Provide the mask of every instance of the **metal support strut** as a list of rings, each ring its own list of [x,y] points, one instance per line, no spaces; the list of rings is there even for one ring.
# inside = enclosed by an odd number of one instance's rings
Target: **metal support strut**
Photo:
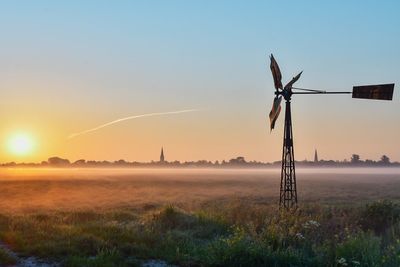
[[[297,189],[296,185],[295,162],[294,158],[293,137],[291,115],[290,96],[286,101],[285,118],[284,135],[283,142],[282,165],[281,173],[280,196],[280,208],[290,209],[297,208]]]

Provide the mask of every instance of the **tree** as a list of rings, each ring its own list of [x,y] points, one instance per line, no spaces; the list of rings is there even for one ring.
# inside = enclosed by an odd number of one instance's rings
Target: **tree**
[[[374,161],[369,159],[366,159],[365,162],[367,165],[372,165],[377,162]]]
[[[51,165],[66,165],[70,164],[70,161],[68,159],[64,159],[59,157],[51,157],[48,159],[48,163]]]
[[[244,157],[238,157],[234,159],[230,159],[229,163],[232,164],[245,164],[246,162]]]
[[[121,159],[117,161],[114,161],[114,163],[120,165],[124,165],[128,163],[124,160],[122,159]]]
[[[351,157],[351,163],[360,163],[360,156],[357,154],[353,154]]]
[[[72,164],[77,165],[83,165],[87,162],[86,161],[85,159],[81,159],[76,161]]]
[[[381,163],[387,165],[385,164],[390,164],[390,160],[388,156],[384,155],[383,154],[380,161]]]

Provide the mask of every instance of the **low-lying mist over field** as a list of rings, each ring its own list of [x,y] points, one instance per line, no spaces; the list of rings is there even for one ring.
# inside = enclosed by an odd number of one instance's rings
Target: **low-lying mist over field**
[[[70,169],[0,169],[0,184],[2,193],[0,195],[0,209],[6,212],[26,212],[38,210],[65,210],[131,207],[154,207],[171,204],[190,209],[198,207],[205,203],[217,200],[222,201],[234,198],[246,199],[259,204],[270,204],[277,203],[279,196],[280,173],[278,169],[232,169],[226,170],[212,169]],[[341,169],[298,169],[297,174],[299,202],[304,203],[316,202],[327,203],[353,203],[376,200],[381,198],[394,199],[400,199],[400,168],[363,168],[357,169],[343,168]]]

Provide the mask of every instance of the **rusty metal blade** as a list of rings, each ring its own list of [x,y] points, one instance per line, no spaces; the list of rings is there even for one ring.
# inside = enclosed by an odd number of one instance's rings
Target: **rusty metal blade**
[[[271,60],[270,67],[273,77],[274,81],[274,85],[276,90],[281,89],[283,89],[282,83],[281,81],[282,77],[280,69],[277,62],[276,61],[272,54],[271,53],[270,60]]]
[[[295,82],[297,82],[297,81],[300,77],[302,73],[302,70],[299,74],[292,78],[292,79],[289,83],[285,85],[284,89],[290,91],[292,90],[292,87]]]
[[[278,96],[280,97],[275,97],[272,108],[269,114],[270,124],[270,130],[274,129],[275,123],[279,116],[281,109],[281,105],[282,96]]]

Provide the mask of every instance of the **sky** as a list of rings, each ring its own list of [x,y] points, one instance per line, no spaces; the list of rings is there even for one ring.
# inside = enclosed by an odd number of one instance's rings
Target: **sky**
[[[158,159],[162,145],[167,160],[226,160],[243,155],[247,160],[268,161],[279,160],[282,152],[283,112],[276,124],[276,129],[270,132],[268,114],[272,105],[274,90],[268,55],[273,53],[281,69],[284,84],[300,71],[305,71],[296,85],[300,87],[351,91],[354,85],[396,83],[393,102],[353,99],[348,95],[293,96],[292,104],[295,156],[297,160],[312,159],[316,148],[321,159],[343,160],[355,153],[366,159],[378,160],[384,153],[393,161],[400,161],[400,96],[397,88],[400,83],[400,30],[400,1],[177,1],[0,1],[0,162],[39,162],[55,155],[69,159],[149,161]],[[69,139],[72,134],[82,132],[122,118],[152,113],[174,112],[182,110],[195,110],[191,112],[142,117],[122,121]],[[12,145],[17,136],[23,136],[30,147],[23,153],[16,153]]]

